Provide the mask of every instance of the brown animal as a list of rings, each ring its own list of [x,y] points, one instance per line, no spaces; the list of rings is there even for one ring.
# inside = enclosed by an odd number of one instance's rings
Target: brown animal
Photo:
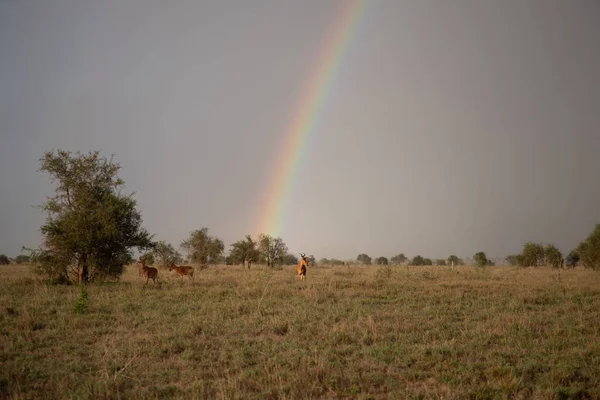
[[[179,266],[173,263],[169,268],[169,271],[175,270],[182,280],[184,275],[188,275],[193,282],[194,270],[195,269],[191,266]]]
[[[145,284],[147,284],[149,279],[153,280],[154,284],[156,284],[156,280],[158,275],[158,270],[155,268],[151,267],[147,267],[145,264],[145,260],[141,258],[140,258],[138,262],[140,266],[139,271],[140,275],[144,276],[146,279]]]
[[[306,274],[308,263],[307,261],[304,253],[300,253],[301,257],[301,258],[297,265],[296,269],[297,275],[300,280],[304,280],[304,278]]]

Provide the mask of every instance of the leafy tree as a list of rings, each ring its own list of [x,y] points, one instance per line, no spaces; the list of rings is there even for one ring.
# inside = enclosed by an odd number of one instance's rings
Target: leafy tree
[[[280,237],[273,237],[267,234],[259,234],[258,241],[258,248],[260,256],[267,266],[272,267],[277,263],[281,263],[282,257],[288,253],[288,249],[287,246]]]
[[[8,256],[4,254],[0,254],[0,265],[6,265],[10,264],[10,261]]]
[[[600,224],[597,224],[592,232],[576,249],[579,256],[580,260],[584,267],[596,269],[600,269]]]
[[[15,257],[15,262],[18,264],[24,264],[29,263],[30,259],[30,256],[22,254],[19,255]]]
[[[474,260],[476,264],[478,267],[482,267],[488,265],[489,265],[489,261],[487,258],[486,254],[483,252],[479,252],[474,255]]]
[[[163,241],[158,241],[154,249],[151,254],[152,257],[156,262],[159,265],[166,268],[173,264],[177,264],[181,262],[182,258],[179,252],[170,244]]]
[[[580,261],[580,256],[577,250],[572,250],[567,256],[565,260],[565,265],[568,267],[573,268],[577,266]]]
[[[564,260],[561,252],[556,246],[552,245],[547,245],[544,251],[546,265],[551,266],[555,268],[559,268],[563,266]]]
[[[371,265],[371,261],[372,261],[371,257],[366,254],[362,253],[357,256],[357,260],[360,264],[367,265]]]
[[[151,251],[144,253],[140,258],[144,259],[146,263],[146,265],[154,265],[155,261],[155,259],[152,251]]]
[[[294,255],[290,253],[288,253],[282,257],[281,261],[283,265],[297,265],[299,261],[299,258]]]
[[[230,256],[230,262],[233,264],[242,264],[249,269],[252,262],[257,262],[259,258],[260,254],[258,249],[257,244],[251,237],[251,235],[246,235],[245,239],[234,243],[231,245]]]
[[[449,265],[453,265],[455,266],[464,264],[465,263],[461,260],[455,255],[452,255],[448,257],[448,261],[447,259]]]
[[[438,259],[437,261],[436,259],[436,265],[439,266],[446,266],[446,260],[442,259]]]
[[[208,234],[208,228],[205,227],[191,232],[189,238],[181,243],[181,247],[188,253],[188,259],[195,263],[203,265],[214,264],[218,263],[224,250],[224,244],[222,240]]]
[[[402,253],[399,254],[394,256],[390,259],[391,264],[396,265],[401,265],[408,261],[407,257]]]
[[[316,266],[317,264],[316,260],[314,256],[315,255],[310,255],[306,257],[307,263],[308,261],[309,266]]]
[[[508,255],[505,259],[508,264],[512,266],[515,266],[519,264],[519,255]]]
[[[375,262],[376,262],[377,265],[388,265],[389,263],[387,258],[383,256],[376,258]]]
[[[429,258],[424,258],[423,261],[423,265],[427,266],[431,266],[433,265],[433,261]]]
[[[152,237],[142,226],[141,214],[136,209],[136,202],[131,195],[122,195],[121,188],[124,184],[123,180],[117,177],[120,165],[99,155],[97,151],[84,154],[59,150],[45,153],[44,157],[40,158],[40,170],[49,173],[52,183],[57,183],[54,197],[50,197],[40,206],[47,214],[46,222],[41,228],[45,248],[32,252],[36,257],[35,271],[57,281],[68,282],[76,279],[81,282],[107,278],[117,278],[123,273],[124,265],[132,261],[131,248],[145,250],[153,247]]]
[[[417,266],[421,266],[426,265],[425,262],[426,261],[422,256],[418,255],[417,255],[411,260],[410,265]]]
[[[518,259],[520,265],[525,267],[542,265],[544,262],[544,247],[540,244],[533,243],[528,241],[524,246],[523,250],[520,257]]]

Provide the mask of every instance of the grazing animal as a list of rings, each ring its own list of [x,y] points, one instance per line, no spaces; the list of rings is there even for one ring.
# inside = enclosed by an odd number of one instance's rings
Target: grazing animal
[[[296,269],[297,275],[300,280],[304,280],[304,278],[306,274],[308,263],[307,261],[304,253],[300,253],[301,257],[301,258],[297,265]]]
[[[184,275],[188,275],[193,282],[194,270],[195,269],[191,266],[179,266],[173,263],[172,263],[170,267],[169,266],[169,271],[175,270],[182,280]]]
[[[140,258],[138,262],[139,266],[141,267],[139,271],[141,275],[143,275],[146,279],[145,284],[147,284],[149,279],[152,279],[154,284],[156,284],[156,280],[158,275],[158,271],[157,269],[152,267],[147,267],[145,264],[145,260],[141,258]]]

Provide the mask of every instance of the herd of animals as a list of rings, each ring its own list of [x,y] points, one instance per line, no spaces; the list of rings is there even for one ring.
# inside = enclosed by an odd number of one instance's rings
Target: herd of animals
[[[158,276],[158,271],[156,268],[147,266],[144,258],[140,257],[137,263],[139,267],[139,275],[145,277],[145,284],[147,284],[149,279],[152,279],[153,283],[156,284],[156,280]],[[193,281],[194,269],[192,266],[182,266],[172,263],[169,267],[169,271],[175,270],[182,280],[184,275],[189,276],[190,280]],[[296,273],[299,280],[304,280],[307,270],[308,262],[304,253],[300,253],[301,257],[296,267]]]

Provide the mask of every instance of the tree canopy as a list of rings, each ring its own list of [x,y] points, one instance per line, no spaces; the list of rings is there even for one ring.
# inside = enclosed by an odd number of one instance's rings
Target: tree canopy
[[[181,247],[188,253],[188,257],[190,261],[203,265],[218,263],[224,251],[224,244],[222,240],[208,234],[209,229],[205,227],[191,232],[188,239],[182,242]]]
[[[473,257],[475,262],[478,267],[482,267],[490,264],[490,262],[484,252],[477,252]]]
[[[371,257],[366,254],[362,253],[357,256],[357,260],[360,264],[367,265],[371,265],[372,260]]]
[[[179,263],[183,260],[180,254],[171,244],[161,240],[157,242],[155,247],[151,253],[152,258],[159,266],[164,267],[168,267],[173,264]]]
[[[260,256],[262,262],[264,262],[267,266],[272,267],[277,263],[282,263],[282,260],[285,255],[288,254],[288,248],[287,246],[280,237],[273,237],[267,234],[259,234],[258,241],[258,248]]]
[[[122,274],[124,265],[132,261],[132,248],[148,249],[153,247],[152,236],[143,228],[141,215],[137,209],[133,194],[125,195],[120,192],[125,182],[116,175],[121,167],[110,158],[101,157],[98,151],[83,154],[59,150],[46,153],[40,160],[41,165],[40,170],[48,173],[52,183],[56,184],[55,195],[49,198],[40,206],[47,215],[46,222],[42,225],[41,230],[44,240],[44,247],[35,252],[36,271],[50,278],[67,282],[75,281],[84,282],[98,279],[117,278]]]
[[[246,235],[245,239],[236,242],[231,245],[229,257],[229,261],[233,264],[244,264],[247,268],[251,268],[251,263],[258,261],[260,254],[257,247],[257,243],[252,239],[251,235]]]
[[[386,257],[382,256],[381,256],[377,258],[376,259],[375,261],[377,265],[388,265],[389,263],[388,259]]]
[[[399,254],[394,256],[393,255],[390,259],[390,263],[394,265],[400,265],[406,263],[408,260],[406,256],[402,253]]]

